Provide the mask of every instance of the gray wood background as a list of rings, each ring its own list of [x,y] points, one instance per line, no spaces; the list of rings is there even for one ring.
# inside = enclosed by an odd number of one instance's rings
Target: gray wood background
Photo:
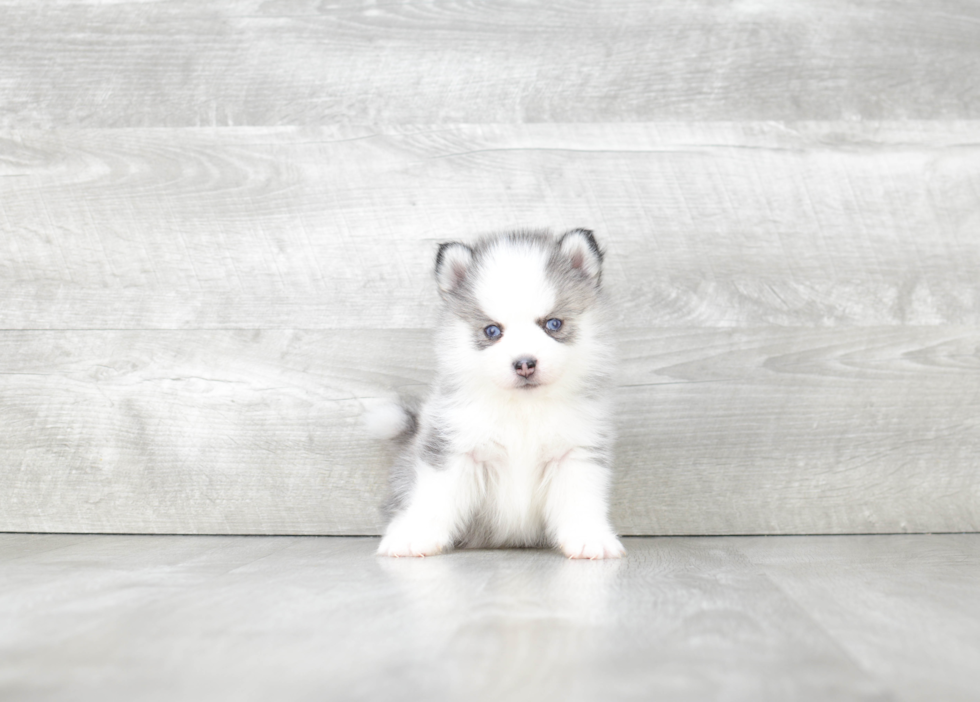
[[[980,4],[973,2],[494,2],[322,3],[309,1],[97,3],[0,0],[0,531],[377,534],[387,454],[358,429],[363,403],[395,391],[421,393],[431,376],[430,333],[438,300],[429,274],[436,242],[517,226],[591,227],[606,246],[620,352],[618,474],[612,516],[625,534],[833,533],[978,530],[980,518]]]

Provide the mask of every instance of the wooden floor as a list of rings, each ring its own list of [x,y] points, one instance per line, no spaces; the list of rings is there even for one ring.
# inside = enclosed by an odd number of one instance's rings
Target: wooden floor
[[[980,535],[945,535],[627,538],[623,561],[576,562],[547,551],[471,551],[424,559],[384,559],[374,556],[376,537],[229,537],[0,534],[0,698],[7,702],[43,700],[236,700],[450,700],[744,700],[748,702],[802,700],[976,701],[980,693]]]

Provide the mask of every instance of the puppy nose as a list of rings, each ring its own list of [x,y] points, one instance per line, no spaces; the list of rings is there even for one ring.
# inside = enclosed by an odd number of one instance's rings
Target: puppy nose
[[[522,377],[527,378],[533,375],[536,365],[536,359],[532,357],[524,357],[517,359],[514,363],[514,368],[517,374]]]

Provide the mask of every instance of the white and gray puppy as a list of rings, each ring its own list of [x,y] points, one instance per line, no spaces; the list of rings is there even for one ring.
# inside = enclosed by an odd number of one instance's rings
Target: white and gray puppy
[[[457,547],[554,546],[571,558],[610,558],[625,554],[607,516],[613,434],[609,401],[613,359],[601,280],[603,254],[590,231],[576,228],[556,238],[546,231],[521,231],[482,239],[473,246],[453,242],[440,245],[434,269],[445,311],[435,339],[439,374],[431,396],[417,411],[404,407],[389,417],[389,428],[375,431],[404,441],[403,451],[392,470],[392,494],[388,504],[389,523],[377,553],[390,556],[429,556]]]

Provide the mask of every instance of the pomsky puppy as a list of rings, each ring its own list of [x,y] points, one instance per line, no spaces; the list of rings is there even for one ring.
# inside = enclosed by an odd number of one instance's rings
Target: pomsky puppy
[[[367,422],[375,434],[400,441],[403,449],[391,472],[391,493],[386,510],[390,520],[377,553],[389,556],[431,556],[458,547],[556,547],[571,558],[617,558],[625,553],[609,522],[608,507],[613,436],[609,400],[613,358],[601,279],[603,254],[589,230],[575,229],[556,237],[546,231],[521,231],[484,238],[472,246],[456,242],[440,244],[434,271],[445,310],[434,340],[438,374],[431,396],[418,408],[406,404],[372,412]]]

